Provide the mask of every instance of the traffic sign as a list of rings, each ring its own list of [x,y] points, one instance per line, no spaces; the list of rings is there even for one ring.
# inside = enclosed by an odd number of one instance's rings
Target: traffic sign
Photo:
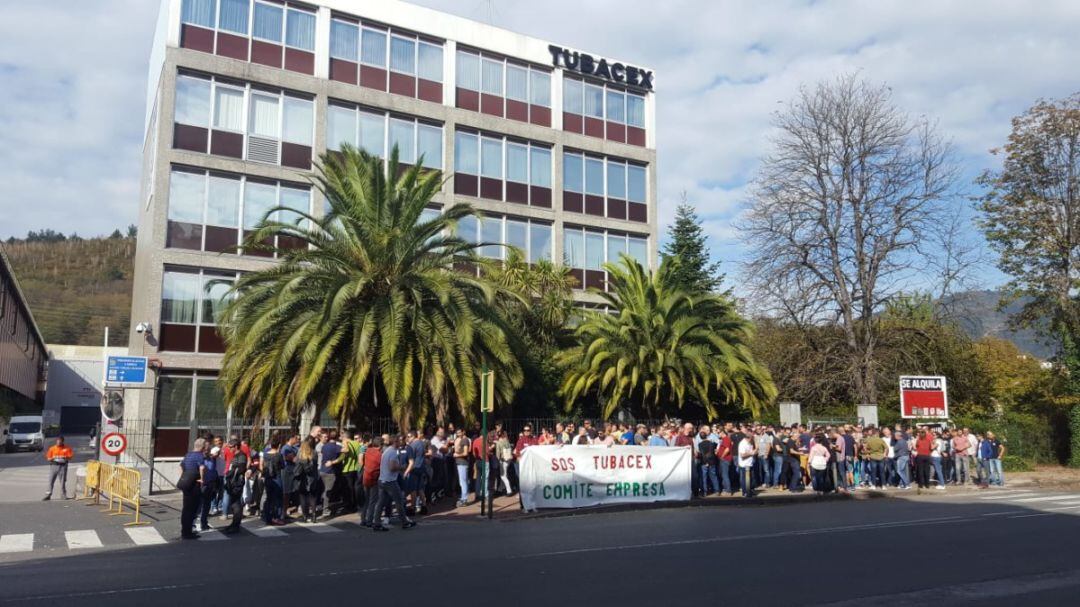
[[[907,419],[913,418],[922,419],[948,419],[947,379],[943,376],[900,376],[900,395],[901,417]]]
[[[146,384],[147,379],[148,357],[128,356],[107,356],[105,384],[140,385]]]
[[[105,435],[102,439],[101,444],[101,448],[107,455],[114,456],[119,456],[126,448],[127,441],[125,435],[114,432]]]

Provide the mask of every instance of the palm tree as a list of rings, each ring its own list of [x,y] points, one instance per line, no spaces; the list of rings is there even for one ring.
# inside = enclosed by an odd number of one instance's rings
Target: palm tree
[[[304,242],[305,248],[276,249],[283,261],[273,268],[244,275],[231,290],[235,297],[225,308],[222,320],[227,346],[221,374],[228,402],[257,417],[292,418],[310,402],[336,420],[349,419],[374,396],[386,398],[399,427],[407,428],[434,413],[442,422],[455,405],[466,420],[473,418],[481,364],[496,370],[496,397],[506,403],[521,384],[521,370],[508,345],[507,329],[495,306],[497,287],[474,274],[455,271],[455,264],[484,264],[475,255],[479,245],[452,235],[457,221],[477,213],[467,204],[449,204],[441,214],[424,212],[443,182],[441,173],[416,166],[400,171],[396,148],[387,162],[347,145],[340,154],[328,153],[322,156],[313,182],[326,198],[329,210],[321,219],[305,213],[294,224],[266,219],[247,242],[260,243],[281,235]]]
[[[727,299],[711,293],[688,294],[675,287],[674,264],[666,259],[656,272],[648,272],[635,260],[623,254],[621,263],[606,263],[610,292],[599,292],[612,312],[590,312],[574,332],[579,344],[560,353],[559,360],[566,370],[561,390],[568,411],[578,398],[595,393],[603,404],[602,416],[609,417],[620,407],[627,407],[651,417],[680,410],[688,398],[702,404],[711,420],[717,416],[715,402],[737,403],[749,409],[756,416],[777,394],[767,369],[755,361],[749,349],[750,324],[740,317]]]

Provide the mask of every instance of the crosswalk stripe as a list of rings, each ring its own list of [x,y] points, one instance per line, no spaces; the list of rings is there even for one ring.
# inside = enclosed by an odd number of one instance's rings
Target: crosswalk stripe
[[[164,544],[168,541],[153,527],[136,527],[124,529],[135,544],[140,545],[147,545]]]
[[[257,527],[249,529],[250,532],[261,537],[281,537],[289,535],[277,528],[272,526],[265,526],[263,527]]]
[[[1070,498],[1064,499],[1060,501],[1055,502],[1056,504],[1067,505],[1075,505],[1080,504],[1080,499],[1075,498],[1071,497]]]
[[[207,531],[203,531],[199,533],[200,541],[204,540],[209,541],[225,540],[229,538],[219,530],[209,530]]]
[[[92,530],[76,530],[65,532],[65,538],[69,549],[102,548],[102,543],[96,531]]]
[[[342,530],[336,527],[323,523],[297,523],[298,526],[302,528],[307,529],[315,533],[328,533],[341,532]]]
[[[1020,494],[1012,495],[1000,495],[982,496],[978,499],[985,500],[1000,500],[1020,498],[1030,496],[1035,494],[1031,492],[1025,492]]]
[[[27,534],[8,534],[0,536],[0,553],[11,553],[33,551],[34,534],[29,533]]]
[[[1021,503],[1039,502],[1048,501],[1059,500],[1063,499],[1063,496],[1040,496],[1038,497],[1028,497],[1020,499],[1015,499],[1016,502]]]
[[[1080,509],[1080,505],[1074,505],[1070,506],[1066,506],[1060,507],[1050,508],[1046,509],[1050,511],[1054,511],[1071,510]]]

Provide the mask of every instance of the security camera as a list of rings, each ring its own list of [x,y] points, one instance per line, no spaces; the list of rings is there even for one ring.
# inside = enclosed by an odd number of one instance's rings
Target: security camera
[[[141,322],[135,327],[136,332],[142,334],[151,332],[151,326],[149,323]]]

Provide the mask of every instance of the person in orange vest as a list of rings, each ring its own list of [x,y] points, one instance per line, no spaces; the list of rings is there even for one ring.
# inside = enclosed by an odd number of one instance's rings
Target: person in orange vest
[[[57,477],[60,477],[62,494],[64,499],[71,499],[67,493],[66,488],[66,481],[68,465],[74,455],[72,448],[66,445],[63,436],[58,436],[54,445],[50,447],[45,456],[50,463],[50,475],[48,489],[43,501],[50,500]]]

